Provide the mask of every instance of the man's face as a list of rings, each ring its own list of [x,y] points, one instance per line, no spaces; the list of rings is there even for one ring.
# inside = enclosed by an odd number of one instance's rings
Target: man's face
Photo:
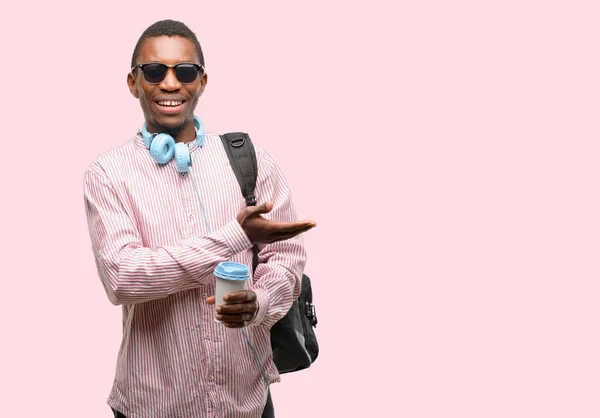
[[[146,121],[148,130],[158,132],[167,132],[174,136],[184,128],[186,124],[193,124],[193,113],[199,99],[205,87],[207,80],[206,74],[200,74],[192,84],[183,84],[177,79],[173,68],[169,68],[164,79],[158,84],[151,84],[146,81],[141,69],[137,68],[128,75],[128,84],[131,92],[140,102]],[[170,65],[182,63],[194,63],[199,64],[195,47],[189,40],[178,36],[161,36],[148,38],[142,45],[138,59],[136,64],[142,64],[154,62]],[[178,101],[183,102],[180,106],[168,106]],[[167,100],[171,103],[163,103]]]

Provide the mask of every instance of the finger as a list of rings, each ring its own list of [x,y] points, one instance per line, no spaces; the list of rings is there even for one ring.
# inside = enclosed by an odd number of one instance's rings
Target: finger
[[[246,290],[247,291],[233,292],[227,293],[223,296],[223,300],[228,303],[243,302],[254,301],[257,297],[255,292]]]
[[[228,328],[242,328],[246,326],[247,324],[244,322],[223,322],[223,325]]]
[[[216,298],[215,296],[211,296],[206,299],[206,303],[210,305],[215,304]]]
[[[230,323],[245,322],[250,321],[254,316],[255,315],[249,313],[246,313],[242,314],[234,315],[220,314],[216,315],[216,318],[221,321]]]
[[[218,306],[216,310],[217,314],[236,314],[249,313],[253,313],[257,311],[257,304],[254,302],[250,302],[246,303],[239,303],[222,305]]]
[[[290,231],[294,236],[306,232],[314,227],[312,226],[306,226],[306,227],[294,230],[295,231]]]
[[[316,223],[309,221],[302,221],[298,222],[286,223],[277,222],[271,221],[273,222],[269,222],[268,229],[273,233],[286,233],[300,231],[297,233],[300,233],[310,229],[316,226]]]
[[[312,221],[296,221],[298,222],[294,222],[287,224],[290,226],[286,229],[290,231],[294,231],[302,229],[310,229],[315,227],[316,223]]]
[[[312,228],[305,228],[307,229],[286,233],[278,233],[270,236],[271,242],[279,241],[283,241],[292,238],[305,232],[311,229]]]
[[[314,221],[305,220],[303,221],[299,221],[304,223],[308,226],[310,226],[310,228],[313,228],[317,226],[317,223]]]

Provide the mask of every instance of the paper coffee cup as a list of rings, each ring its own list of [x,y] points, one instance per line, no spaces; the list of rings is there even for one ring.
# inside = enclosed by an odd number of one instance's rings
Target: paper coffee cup
[[[236,292],[246,290],[247,285],[247,281],[250,277],[249,269],[246,265],[234,262],[222,262],[218,264],[213,273],[216,281],[215,302],[215,316],[216,314],[216,308],[220,305],[226,304],[222,297],[227,293]],[[216,322],[222,322],[220,321],[215,318]]]

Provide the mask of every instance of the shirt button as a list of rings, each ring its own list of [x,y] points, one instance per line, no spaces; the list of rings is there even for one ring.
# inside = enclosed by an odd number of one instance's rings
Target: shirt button
[[[213,375],[209,375],[208,379],[211,381],[213,380]]]
[[[189,218],[192,218],[193,217],[193,213],[189,213]]]
[[[202,298],[206,298],[207,297],[207,293],[202,293]]]

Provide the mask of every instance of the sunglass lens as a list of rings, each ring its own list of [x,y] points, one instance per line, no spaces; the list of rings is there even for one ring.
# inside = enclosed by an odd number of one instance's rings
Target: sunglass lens
[[[165,78],[166,72],[167,67],[162,64],[155,63],[151,63],[144,66],[143,71],[145,79],[150,83],[159,83]]]
[[[181,64],[175,67],[176,75],[177,79],[182,83],[193,83],[198,75],[198,67],[194,65],[188,64]]]

